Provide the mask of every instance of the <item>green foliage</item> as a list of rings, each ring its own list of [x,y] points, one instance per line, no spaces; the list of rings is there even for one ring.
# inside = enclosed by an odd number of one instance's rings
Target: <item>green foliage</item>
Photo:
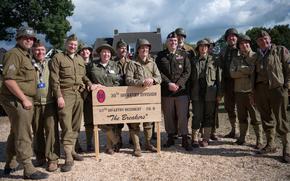
[[[24,23],[33,28],[39,33],[44,34],[47,42],[48,41],[56,48],[62,48],[66,34],[71,28],[70,23],[65,17],[72,16],[74,8],[71,0],[21,0],[17,1],[13,0],[3,0],[0,4],[0,40],[7,40],[9,41],[13,39],[15,33],[15,29],[19,28]]]
[[[258,37],[258,32],[261,30],[266,30],[269,34],[271,36],[271,40],[274,44],[278,45],[282,45],[289,49],[290,49],[290,29],[288,24],[286,25],[277,25],[272,28],[259,27],[255,27],[245,32],[252,40],[252,47],[255,52],[258,46],[256,43],[257,35]]]

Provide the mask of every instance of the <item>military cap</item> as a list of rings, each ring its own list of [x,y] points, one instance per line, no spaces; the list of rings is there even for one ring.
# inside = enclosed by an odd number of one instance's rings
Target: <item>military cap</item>
[[[225,40],[227,40],[227,37],[231,34],[235,34],[238,38],[238,33],[237,29],[233,28],[228,28],[230,29],[227,29],[224,36]]]
[[[258,39],[265,36],[271,37],[270,36],[267,31],[263,30],[261,30],[258,32],[257,39]]]
[[[33,44],[32,48],[33,47],[35,48],[38,47],[45,47],[45,45],[41,40],[37,39]]]
[[[184,29],[182,28],[177,28],[175,31],[176,34],[179,35],[184,36],[182,37],[186,38],[186,33]]]
[[[116,48],[127,47],[127,43],[122,39],[121,39],[117,42],[116,47]]]
[[[106,43],[105,44],[101,44],[96,50],[96,51],[99,55],[102,49],[106,49],[110,50],[111,54],[111,55],[115,55],[115,51],[112,46]]]
[[[167,39],[173,38],[177,38],[177,34],[174,30],[173,32],[169,33],[167,37]]]
[[[204,40],[208,41],[208,43],[214,46],[215,46],[215,42],[211,39],[207,37],[208,38],[204,38]]]
[[[243,41],[251,42],[251,38],[248,36],[244,34],[239,34],[238,39],[238,44],[242,42]]]
[[[150,51],[151,50],[151,46],[150,42],[146,39],[137,39],[136,48],[137,51],[140,47],[140,46],[145,45],[149,46]]]
[[[90,46],[84,43],[82,43],[79,45],[79,49],[78,53],[82,51],[84,49],[88,49],[91,53],[93,50],[94,49]]]
[[[207,45],[209,48],[210,44],[207,40],[203,39],[201,41],[200,39],[197,43],[197,45],[195,49],[197,50],[200,45]]]
[[[30,27],[20,27],[17,31],[16,36],[16,40],[17,40],[22,37],[33,37],[35,42],[36,40],[36,36],[34,30]]]
[[[69,36],[68,36],[66,40],[67,42],[70,41],[78,41],[78,39],[76,35],[77,34],[73,34]]]

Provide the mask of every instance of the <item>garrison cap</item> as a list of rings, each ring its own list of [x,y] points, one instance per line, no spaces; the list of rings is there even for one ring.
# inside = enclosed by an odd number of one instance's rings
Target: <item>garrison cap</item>
[[[258,33],[257,39],[261,38],[262,37],[266,36],[270,37],[270,36],[267,31],[264,30],[260,30]]]
[[[36,40],[36,36],[34,30],[30,27],[20,27],[17,31],[16,36],[16,40],[17,40],[22,37],[33,37],[35,42]]]
[[[101,44],[96,50],[96,51],[99,55],[102,49],[106,49],[110,50],[111,54],[111,55],[115,55],[115,51],[112,46],[106,43],[105,44]]]
[[[167,39],[173,38],[177,38],[177,34],[174,30],[173,32],[169,33],[167,37]]]
[[[116,48],[127,47],[127,43],[122,39],[121,39],[117,42],[116,47]]]

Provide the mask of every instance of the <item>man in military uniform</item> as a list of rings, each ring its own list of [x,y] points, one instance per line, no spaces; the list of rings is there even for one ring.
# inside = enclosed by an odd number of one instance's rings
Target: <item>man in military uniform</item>
[[[256,135],[256,144],[255,149],[261,149],[263,145],[262,132],[262,125],[259,112],[254,104],[251,100],[251,98],[253,95],[253,86],[252,82],[254,74],[254,66],[256,57],[256,53],[252,51],[250,44],[252,40],[246,35],[240,34],[238,40],[239,54],[233,57],[233,59],[230,65],[230,72],[231,76],[234,80],[234,87],[237,109],[240,131],[240,136],[235,143],[239,145],[244,145],[246,142],[246,135],[249,127],[248,114],[250,115],[251,121],[251,126],[252,124]]]
[[[81,96],[81,92],[87,87],[90,89],[92,88],[92,84],[86,76],[86,72],[85,68],[84,61],[81,56],[77,54],[78,42],[76,35],[72,34],[72,35],[68,37],[65,43],[65,51],[61,53],[56,54],[52,59],[51,66],[51,72],[50,74],[52,90],[57,99],[58,111],[59,120],[62,131],[61,138],[62,143],[64,147],[65,157],[65,164],[61,168],[61,172],[67,172],[71,170],[73,165],[73,160],[81,161],[84,159],[74,151],[74,148],[80,127],[82,117],[83,109],[83,100]]]
[[[33,112],[33,98],[36,94],[37,76],[35,67],[32,62],[32,58],[28,51],[32,46],[36,38],[33,29],[29,27],[22,27],[17,31],[16,38],[17,44],[14,48],[6,53],[4,57],[4,61],[3,78],[4,82],[1,88],[0,99],[1,104],[8,115],[11,125],[10,133],[7,140],[6,163],[4,170],[4,174],[10,174],[16,168],[17,164],[14,159],[16,154],[16,158],[19,163],[23,164],[24,172],[24,179],[47,179],[48,174],[36,170],[31,161],[32,153],[32,140],[31,127]]]
[[[222,70],[222,80],[221,85],[222,91],[224,95],[224,100],[225,110],[227,111],[229,119],[231,125],[231,129],[230,133],[224,136],[226,138],[235,138],[239,137],[238,134],[238,123],[236,119],[235,101],[234,86],[234,80],[230,75],[230,65],[232,61],[232,58],[237,55],[238,51],[237,47],[238,31],[234,28],[230,28],[226,30],[224,37],[227,43],[227,45],[225,49],[220,53],[219,60],[220,66]]]
[[[33,146],[37,161],[40,167],[46,162],[46,158],[48,160],[47,169],[48,171],[52,172],[57,170],[58,166],[57,166],[60,155],[60,145],[59,138],[58,123],[57,112],[55,108],[56,104],[55,100],[52,94],[51,87],[49,83],[49,75],[50,73],[48,64],[50,60],[45,58],[46,53],[46,49],[44,44],[38,40],[33,45],[32,51],[33,53],[33,62],[35,62],[38,77],[37,82],[37,90],[36,95],[34,101],[34,112],[32,125],[34,136],[34,141]]]
[[[127,68],[126,81],[126,85],[133,86],[138,86],[149,87],[161,83],[161,76],[156,64],[150,54],[151,45],[149,41],[145,39],[138,39],[136,44],[137,56],[135,61],[129,61]],[[129,126],[130,135],[133,141],[134,145],[134,155],[138,157],[142,156],[141,151],[139,140],[139,134],[140,130],[139,123],[130,123]],[[145,139],[145,149],[153,152],[157,152],[157,149],[151,144],[152,132],[152,122],[147,122],[143,124]]]
[[[265,147],[259,152],[264,153],[272,153],[276,152],[276,147],[275,142],[276,132],[279,134],[282,140],[283,150],[283,160],[288,163],[290,163],[290,123],[289,119],[287,115],[288,97],[288,90],[290,87],[290,58],[288,50],[283,46],[278,46],[272,43],[271,42],[271,38],[267,32],[262,29],[258,34],[257,40],[256,41],[259,47],[257,51],[257,58],[255,70],[256,75],[255,82],[255,96],[258,109],[261,115],[262,122],[264,130],[266,135],[267,143]]]
[[[176,35],[177,33],[178,43],[178,49],[186,51],[187,54],[189,59],[192,60],[196,55],[196,53],[192,46],[188,45],[185,41],[186,39],[186,35],[187,37],[185,30],[182,28],[177,28],[175,31]]]
[[[131,61],[128,57],[127,47],[127,43],[122,39],[120,39],[117,43],[116,45],[117,55],[114,60],[115,61],[116,61],[118,66],[120,70],[120,73],[122,77],[123,82],[122,82],[121,86],[124,85],[125,85],[125,81],[127,66],[130,61]],[[115,128],[116,135],[119,136],[119,146],[121,149],[122,145],[123,145],[121,132],[123,127],[124,127],[124,124],[118,124]]]
[[[177,49],[177,35],[175,32],[171,32],[167,37],[167,49],[164,50],[158,53],[156,60],[156,63],[161,74],[162,79],[161,88],[161,104],[164,116],[165,124],[165,128],[168,135],[168,139],[166,144],[163,146],[168,147],[174,145],[174,134],[179,133],[182,137],[182,145],[187,151],[191,151],[192,149],[191,145],[189,144],[187,135],[188,133],[188,115],[189,95],[188,88],[186,85],[191,72],[191,65],[189,60],[185,51]],[[177,117],[177,125],[175,123]]]

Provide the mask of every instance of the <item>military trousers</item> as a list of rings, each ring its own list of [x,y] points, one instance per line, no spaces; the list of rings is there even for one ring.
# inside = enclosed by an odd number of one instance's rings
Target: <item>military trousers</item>
[[[63,91],[63,97],[65,102],[65,106],[61,110],[59,107],[58,112],[59,122],[62,130],[61,135],[61,141],[63,145],[74,145],[78,136],[78,135],[80,128],[82,118],[83,110],[83,99],[81,96],[80,92],[71,90],[65,90],[67,91]]]
[[[212,126],[215,120],[216,102],[216,101],[195,100],[194,100],[192,102],[194,108],[193,109],[194,118],[192,120],[192,129],[208,128]]]
[[[35,107],[32,125],[34,135],[33,142],[33,148],[37,159],[43,159],[47,158],[49,162],[55,162],[59,159],[60,155],[60,143],[59,139],[58,120],[57,111],[56,107],[57,107],[56,103],[48,103],[50,104],[42,105],[35,105]]]
[[[165,129],[168,135],[169,134],[173,134],[178,133],[182,135],[187,135],[188,133],[188,107],[189,97],[186,95],[182,96],[172,97],[162,97],[161,100],[161,105],[164,117],[165,125]],[[177,127],[175,121],[177,117]]]
[[[32,164],[31,159],[33,155],[32,148],[32,136],[31,127],[34,107],[29,110],[23,108],[23,106],[20,100],[13,96],[6,96],[0,95],[0,102],[3,108],[7,114],[11,124],[10,131],[7,141],[6,156],[6,164],[10,163],[15,155],[18,162],[25,165],[28,164]],[[32,103],[33,105],[33,98],[27,97]]]
[[[235,107],[236,103],[235,99],[234,84],[234,80],[230,79],[226,79],[225,81],[224,88],[224,102],[225,110],[227,111],[229,119],[232,120],[236,119],[236,112]]]
[[[280,87],[269,89],[269,85],[266,83],[257,83],[256,86],[255,96],[258,110],[259,110],[261,117],[263,128],[266,133],[270,132],[276,128],[277,133],[281,135],[284,135],[290,132],[290,122],[287,115],[288,97],[288,89],[284,88],[285,87]],[[272,114],[273,111],[273,116]]]
[[[249,114],[251,121],[250,120],[251,125],[256,126],[254,125],[259,125],[261,124],[261,120],[260,115],[255,105],[251,104],[250,101],[250,93],[248,92],[236,92],[235,95],[237,107],[238,119],[240,124],[247,124],[248,126],[248,114]]]

